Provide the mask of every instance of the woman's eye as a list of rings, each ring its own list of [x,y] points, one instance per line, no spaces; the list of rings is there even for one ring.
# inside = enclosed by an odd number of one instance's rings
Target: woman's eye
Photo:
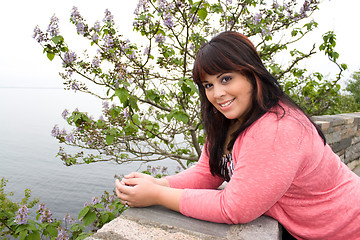
[[[229,76],[224,76],[221,80],[222,83],[225,83],[231,80],[232,78]]]
[[[207,89],[211,87],[213,85],[208,83],[203,85],[205,89]]]

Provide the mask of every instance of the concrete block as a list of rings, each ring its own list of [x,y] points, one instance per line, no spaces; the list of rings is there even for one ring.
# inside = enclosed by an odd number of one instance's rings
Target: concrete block
[[[107,224],[91,237],[85,240],[113,240],[118,239],[123,240],[135,240],[139,239],[143,240],[180,239],[201,239],[218,240],[222,239],[253,240],[257,239],[270,240],[276,240],[281,239],[281,225],[275,220],[266,216],[262,216],[255,220],[247,224],[232,225],[215,223],[190,218],[183,215],[160,206],[154,206],[145,208],[131,208],[127,210],[119,217]]]

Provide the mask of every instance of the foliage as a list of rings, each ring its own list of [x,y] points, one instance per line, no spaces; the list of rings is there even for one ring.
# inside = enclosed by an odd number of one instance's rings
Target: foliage
[[[179,163],[183,169],[199,159],[205,139],[200,117],[199,98],[197,89],[191,79],[191,71],[196,52],[202,44],[218,33],[227,30],[239,31],[249,37],[255,44],[264,63],[271,73],[282,83],[284,90],[310,114],[320,114],[336,103],[339,87],[338,82],[347,65],[336,63],[339,55],[335,50],[337,36],[332,32],[328,32],[323,35],[323,42],[319,45],[314,44],[304,50],[294,48],[294,43],[299,42],[318,26],[309,16],[318,9],[319,0],[305,0],[301,6],[294,0],[286,1],[281,5],[275,0],[271,3],[263,0],[241,0],[237,1],[225,0],[212,1],[174,0],[140,0],[134,14],[134,31],[138,33],[139,42],[131,42],[118,32],[112,13],[108,9],[102,22],[97,21],[93,26],[89,25],[75,6],[72,11],[70,21],[76,28],[78,35],[90,41],[89,51],[81,57],[73,51],[58,29],[58,20],[54,15],[46,33],[36,26],[34,37],[41,45],[48,58],[52,60],[56,57],[62,60],[64,70],[61,74],[66,88],[95,95],[104,101],[103,116],[97,120],[77,109],[72,112],[65,110],[62,115],[73,129],[70,134],[56,125],[51,133],[61,142],[67,145],[80,147],[84,150],[95,150],[90,153],[82,151],[72,155],[61,148],[58,154],[66,165],[90,163],[101,161],[114,161],[118,163],[133,161],[149,162],[158,160],[171,159]],[[310,73],[300,66],[300,62],[309,58],[320,50],[339,68],[339,73],[333,80],[318,72]],[[98,93],[93,86],[99,86],[105,90],[103,94]],[[286,58],[286,64],[280,64],[279,59]],[[96,54],[88,55],[96,50]]]
[[[351,93],[354,98],[356,103],[359,104],[360,104],[360,71],[356,71],[358,72],[354,72],[352,76],[352,79],[348,80],[346,88],[347,91]]]
[[[84,207],[80,212],[78,216],[79,222],[77,222],[67,214],[63,221],[54,219],[50,210],[46,208],[44,203],[40,203],[37,211],[35,219],[31,219],[29,209],[33,208],[40,200],[35,199],[29,202],[32,192],[28,189],[25,190],[25,197],[18,203],[13,202],[9,198],[14,193],[5,193],[6,180],[2,177],[0,187],[0,235],[1,239],[10,239],[10,236],[21,240],[54,239],[83,239],[88,236],[101,227],[115,218],[125,210],[124,205],[120,202],[118,198],[105,191],[101,199],[94,197],[91,204],[86,203]]]

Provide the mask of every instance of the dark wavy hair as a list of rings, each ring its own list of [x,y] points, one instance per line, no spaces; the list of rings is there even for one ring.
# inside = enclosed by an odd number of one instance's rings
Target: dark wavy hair
[[[208,154],[211,174],[221,176],[220,164],[224,151],[227,133],[231,123],[224,115],[217,111],[207,98],[205,93],[205,89],[202,82],[206,74],[212,75],[229,72],[237,72],[247,77],[253,87],[252,102],[252,108],[246,115],[240,127],[232,134],[230,142],[226,148],[231,151],[236,138],[257,120],[277,105],[282,110],[283,114],[277,113],[282,118],[285,114],[285,109],[281,106],[279,102],[291,107],[299,110],[306,115],[303,111],[288,95],[284,93],[278,81],[268,72],[254,46],[247,37],[239,33],[231,31],[227,31],[218,35],[201,47],[196,56],[193,69],[193,80],[198,85],[201,101],[201,112],[203,124],[206,134],[207,139],[205,147]],[[311,119],[307,116],[310,121],[316,128],[321,138],[326,143],[325,137],[319,128],[313,123]]]

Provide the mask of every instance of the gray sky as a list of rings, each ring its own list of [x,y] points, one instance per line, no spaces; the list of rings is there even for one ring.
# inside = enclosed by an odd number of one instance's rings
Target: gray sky
[[[0,87],[8,86],[15,87],[57,87],[62,88],[62,80],[58,74],[61,69],[61,63],[56,61],[50,62],[42,52],[41,46],[32,38],[34,26],[38,25],[45,31],[51,16],[55,13],[60,20],[60,29],[61,33],[71,38],[81,38],[76,36],[75,27],[69,23],[70,14],[73,6],[77,6],[80,12],[91,26],[97,20],[102,20],[107,7],[114,16],[119,30],[131,39],[133,12],[137,4],[138,0],[103,0],[99,1],[89,0],[64,0],[60,1],[46,0],[17,0],[2,2],[0,10],[1,35],[0,42],[1,48],[0,57]],[[349,67],[346,76],[360,69],[359,59],[360,51],[358,44],[360,34],[355,25],[359,20],[360,0],[323,0],[319,11],[313,17],[319,24],[319,28],[310,40],[320,42],[321,34],[333,29],[337,35],[337,44],[336,49],[340,54],[339,62],[348,63]],[[334,67],[322,64],[326,59],[319,57],[314,60],[316,64],[310,63],[309,67],[315,67],[314,71],[319,71],[325,74],[333,71]],[[303,0],[298,1],[302,4]]]

